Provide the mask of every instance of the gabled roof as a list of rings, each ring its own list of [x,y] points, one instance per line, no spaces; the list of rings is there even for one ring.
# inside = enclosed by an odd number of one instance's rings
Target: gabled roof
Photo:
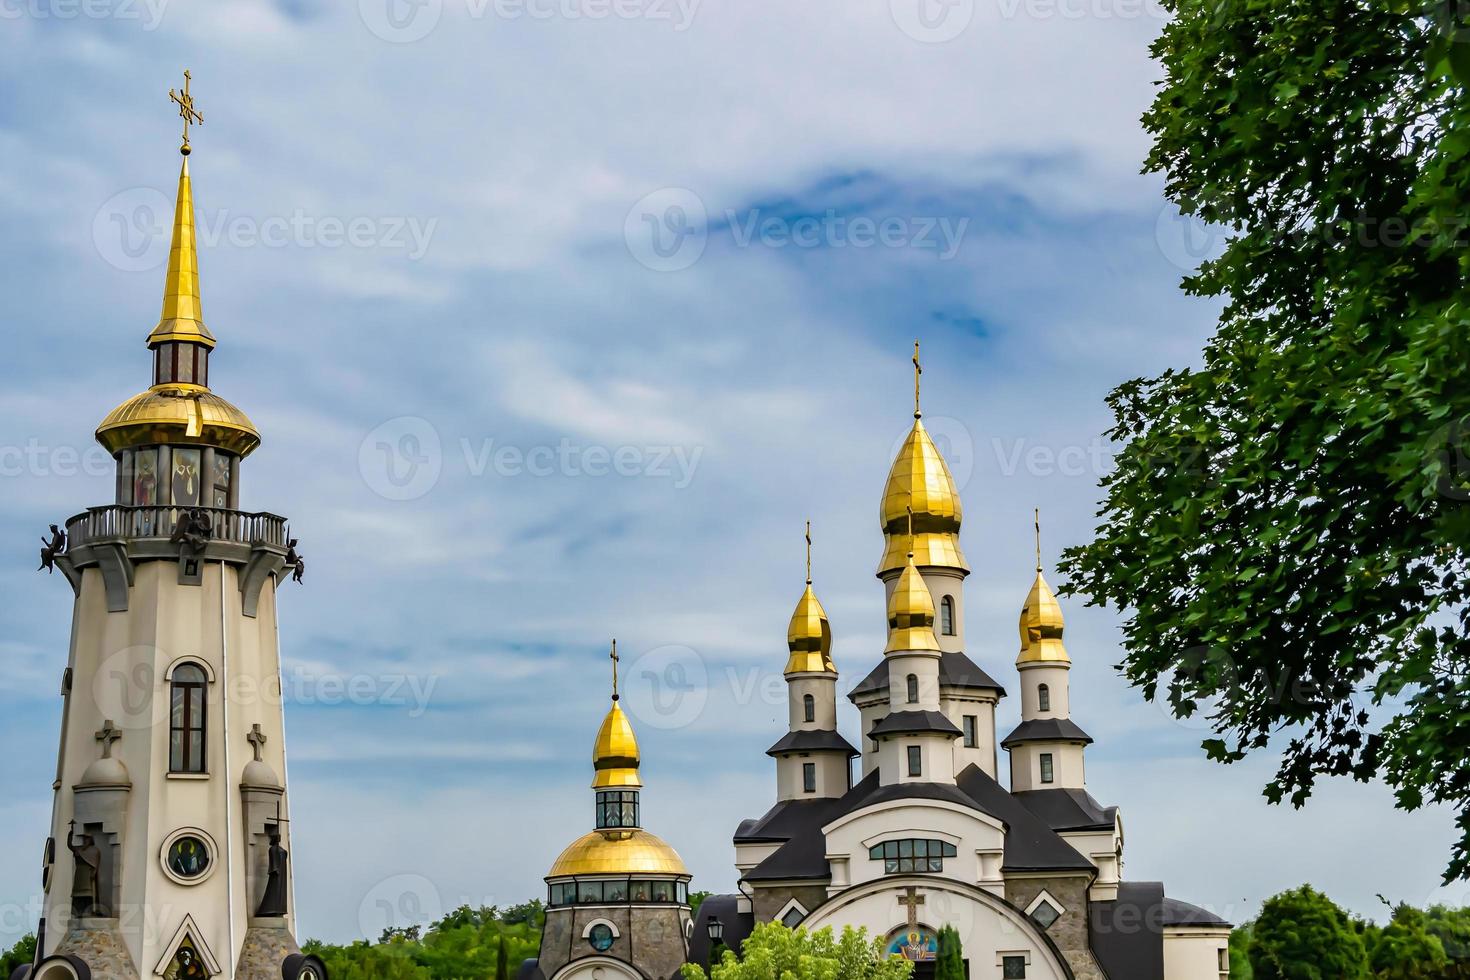
[[[1116,825],[1117,807],[1103,807],[1085,789],[1057,789],[1016,792],[1012,794],[1018,801],[1057,833],[1067,832],[1112,830]]]
[[[963,653],[951,652],[940,655],[940,687],[994,691],[1005,697],[1005,689]],[[849,700],[889,689],[889,668],[886,661],[881,661],[848,695]]]
[[[1007,825],[1003,871],[1052,870],[1072,870],[1091,873],[1095,870],[1093,864],[1073,848],[994,779],[977,766],[971,765],[957,777],[959,788],[976,802],[977,806]]]
[[[1030,742],[1049,741],[1092,743],[1093,739],[1071,720],[1062,718],[1050,718],[1048,719],[1035,719],[1023,722],[1002,741],[1002,747],[1008,748],[1014,745]]]

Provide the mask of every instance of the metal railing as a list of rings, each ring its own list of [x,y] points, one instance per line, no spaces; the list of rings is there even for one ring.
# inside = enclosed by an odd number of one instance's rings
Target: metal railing
[[[109,505],[91,508],[67,521],[68,550],[102,540],[165,539],[172,537],[181,518],[192,511],[202,514],[211,526],[213,540],[252,545],[259,543],[286,548],[286,518],[268,513],[250,513],[222,508],[201,507]]]

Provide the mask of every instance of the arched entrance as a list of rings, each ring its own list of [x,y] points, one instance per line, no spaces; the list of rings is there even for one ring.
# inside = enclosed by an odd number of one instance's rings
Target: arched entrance
[[[641,972],[627,964],[607,957],[589,957],[567,964],[549,980],[648,980]]]

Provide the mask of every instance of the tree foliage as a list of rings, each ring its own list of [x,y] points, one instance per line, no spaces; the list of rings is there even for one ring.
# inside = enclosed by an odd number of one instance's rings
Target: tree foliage
[[[881,939],[871,939],[866,930],[844,929],[840,938],[835,938],[831,927],[812,933],[800,928],[793,930],[778,922],[759,924],[743,944],[740,958],[729,949],[707,975],[699,966],[687,965],[682,969],[685,980],[908,980],[914,967],[908,960],[886,957]]]
[[[1369,976],[1367,951],[1362,937],[1342,910],[1324,895],[1307,886],[1267,899],[1253,927],[1249,958],[1254,980],[1362,980]]]
[[[360,941],[343,947],[312,942],[302,947],[320,957],[334,980],[464,980],[475,977],[488,980],[512,973],[523,960],[536,957],[539,951],[543,908],[540,902],[531,902],[501,910],[493,907],[475,908],[465,905],[451,911],[421,934],[418,927],[386,930],[378,943]]]
[[[12,948],[0,955],[0,980],[6,980],[18,967],[31,964],[34,959],[37,937],[33,934],[26,934]]]
[[[941,930],[938,936],[938,950],[935,976],[935,980],[967,980],[967,973],[963,958],[963,947],[961,939],[954,927],[946,925]]]
[[[1093,542],[1064,556],[1071,592],[1126,609],[1124,672],[1151,699],[1165,699],[1180,718],[1205,711],[1217,736],[1204,743],[1211,757],[1229,763],[1268,746],[1277,732],[1290,733],[1266,797],[1302,806],[1323,774],[1387,779],[1405,810],[1442,801],[1457,807],[1462,836],[1449,859],[1446,879],[1470,876],[1470,402],[1470,3],[1465,0],[1164,0],[1173,15],[1153,48],[1165,79],[1144,121],[1155,142],[1146,167],[1166,174],[1166,192],[1182,211],[1229,234],[1223,251],[1184,282],[1187,292],[1223,300],[1223,312],[1199,367],[1126,382],[1109,395],[1119,450]]]
[[[1374,976],[1386,980],[1433,980],[1442,976],[1449,962],[1441,941],[1428,931],[1425,913],[1406,905],[1400,905],[1394,909],[1392,921],[1373,937],[1370,952],[1370,964]]]

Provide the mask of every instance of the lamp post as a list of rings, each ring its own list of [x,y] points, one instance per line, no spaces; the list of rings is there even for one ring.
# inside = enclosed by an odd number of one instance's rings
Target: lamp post
[[[723,944],[724,931],[725,927],[721,919],[712,916],[707,925],[707,931],[710,942],[709,953],[709,968],[712,972],[715,964],[720,963],[719,949]]]

